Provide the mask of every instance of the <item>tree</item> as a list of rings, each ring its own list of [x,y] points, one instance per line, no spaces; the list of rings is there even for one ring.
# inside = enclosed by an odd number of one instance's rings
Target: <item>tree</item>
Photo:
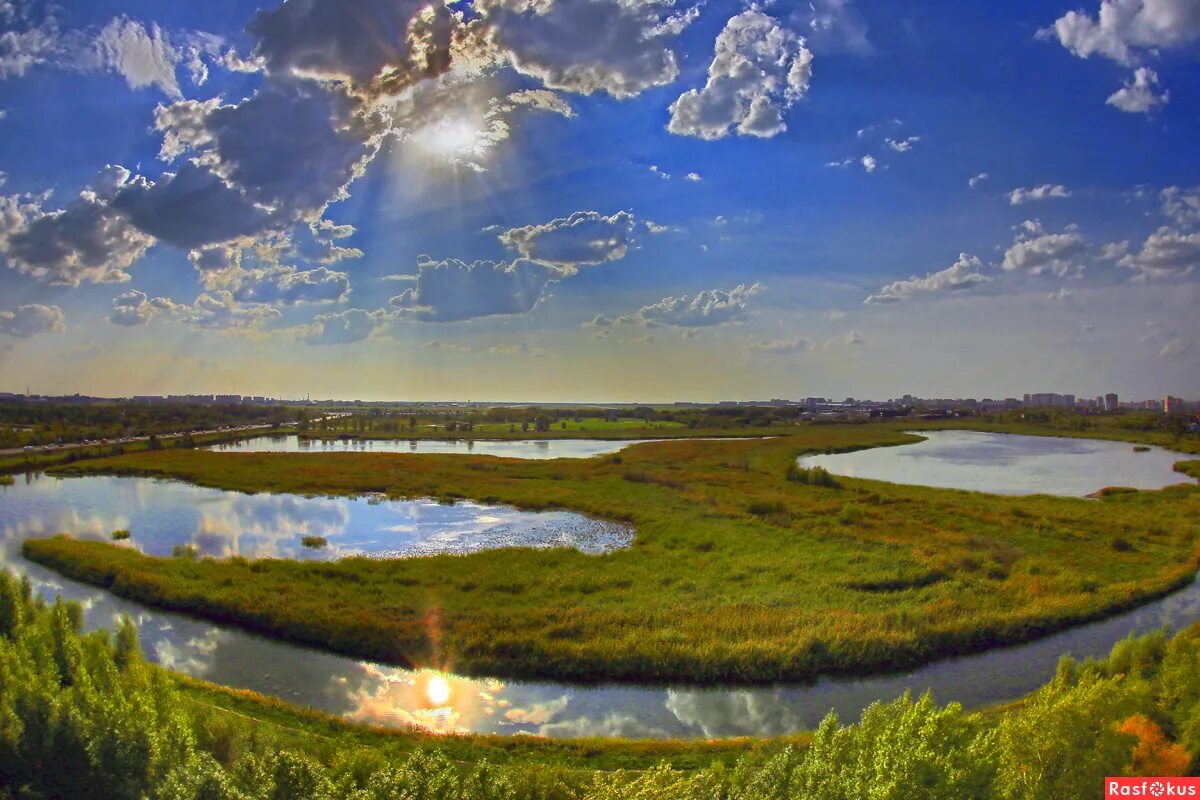
[[[1146,715],[1139,713],[1131,716],[1122,722],[1117,728],[1119,732],[1131,735],[1137,738],[1129,767],[1122,774],[1142,776],[1185,776],[1192,759],[1191,754],[1180,744],[1174,744],[1167,739],[1158,725]]]

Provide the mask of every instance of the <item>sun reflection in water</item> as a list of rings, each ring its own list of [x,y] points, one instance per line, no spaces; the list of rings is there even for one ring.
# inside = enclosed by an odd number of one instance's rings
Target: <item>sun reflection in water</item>
[[[435,706],[444,706],[449,702],[451,694],[451,687],[441,675],[435,675],[430,676],[426,684],[426,694],[430,702]]]

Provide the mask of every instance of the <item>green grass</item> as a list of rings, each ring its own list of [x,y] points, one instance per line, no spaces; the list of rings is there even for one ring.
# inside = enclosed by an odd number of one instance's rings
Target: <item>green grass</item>
[[[638,532],[632,548],[597,557],[570,550],[507,550],[403,560],[349,559],[333,563],[155,558],[101,543],[58,538],[25,542],[26,556],[76,579],[108,588],[118,595],[356,656],[468,674],[521,678],[711,683],[797,680],[823,673],[860,673],[911,666],[943,656],[1016,642],[1137,605],[1190,582],[1198,562],[1200,491],[1190,485],[1091,500],[1040,496],[1015,498],[839,478],[840,489],[787,480],[795,455],[910,442],[901,425],[809,426],[788,437],[747,441],[676,441],[631,446],[618,457],[538,461],[482,457],[393,454],[222,454],[199,451],[164,451],[72,465],[59,473],[169,476],[232,490],[336,494],[383,492],[393,497],[431,496],[507,503],[528,509],[565,508],[631,524]]]

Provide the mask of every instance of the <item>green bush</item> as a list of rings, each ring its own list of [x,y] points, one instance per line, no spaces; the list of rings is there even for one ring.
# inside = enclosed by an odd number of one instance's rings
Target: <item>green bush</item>
[[[793,462],[789,465],[786,475],[787,480],[800,484],[830,488],[842,488],[841,484],[825,468],[817,466],[809,468],[800,467],[797,463]]]

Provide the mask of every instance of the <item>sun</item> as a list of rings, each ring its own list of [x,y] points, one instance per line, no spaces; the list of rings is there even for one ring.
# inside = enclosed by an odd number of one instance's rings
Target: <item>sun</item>
[[[436,706],[442,706],[447,704],[450,698],[451,692],[451,688],[445,679],[439,675],[432,675],[428,680],[426,684],[426,693],[430,703]]]
[[[415,146],[429,155],[448,160],[474,153],[479,147],[483,133],[477,124],[463,116],[453,116],[444,118],[413,131],[410,140]]]

